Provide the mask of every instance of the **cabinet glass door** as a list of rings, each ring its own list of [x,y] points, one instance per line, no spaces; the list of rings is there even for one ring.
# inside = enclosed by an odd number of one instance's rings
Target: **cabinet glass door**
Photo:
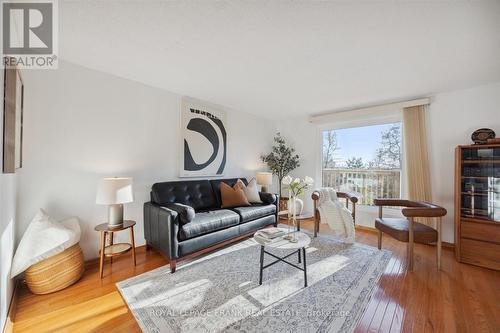
[[[461,190],[461,216],[475,218],[483,219],[500,222],[500,148],[476,148],[462,148]]]

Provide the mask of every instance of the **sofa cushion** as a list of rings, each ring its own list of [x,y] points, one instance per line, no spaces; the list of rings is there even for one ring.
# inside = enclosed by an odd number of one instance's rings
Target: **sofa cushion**
[[[242,206],[251,206],[243,190],[239,185],[239,182],[232,187],[221,181],[220,187],[222,204],[221,202],[221,208],[228,208]]]
[[[262,202],[261,198],[260,197],[257,184],[255,178],[254,178],[246,185],[240,178],[237,182],[235,186],[239,186],[242,189],[246,196],[249,203],[254,204],[261,204]]]
[[[260,199],[261,199],[264,204],[274,204],[277,200],[277,195],[272,193],[263,192],[259,192]]]
[[[217,203],[214,207],[221,207],[222,203],[221,197],[220,186],[221,182],[223,182],[227,184],[232,187],[236,184],[239,179],[237,178],[232,178],[228,179],[218,179],[210,180],[210,183],[212,187],[215,198],[215,199]],[[242,182],[246,185],[247,183],[246,179],[242,178]]]
[[[246,207],[240,207],[232,208],[241,218],[241,222],[243,223],[257,219],[265,216],[274,215],[276,212],[276,206],[271,204],[269,205],[254,205]]]
[[[194,218],[195,216],[195,212],[193,208],[187,205],[182,204],[178,203],[166,203],[162,205],[164,207],[171,210],[175,211],[178,215],[181,223],[184,224],[191,222]]]
[[[210,183],[208,180],[195,180],[193,181],[180,181],[156,183],[152,186],[151,197],[151,201],[163,206],[167,203],[179,203],[193,207],[195,211],[206,210],[212,208],[220,207],[215,196]]]
[[[179,235],[180,240],[184,240],[193,238],[215,231],[239,224],[240,216],[231,210],[222,209],[220,210],[216,210],[196,213],[194,219],[180,228]]]

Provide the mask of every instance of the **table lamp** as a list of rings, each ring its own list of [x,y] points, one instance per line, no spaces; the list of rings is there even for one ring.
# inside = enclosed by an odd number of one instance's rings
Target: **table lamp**
[[[99,204],[108,205],[108,225],[111,227],[120,227],[123,223],[123,204],[128,203],[133,201],[132,178],[122,177],[116,177],[112,178],[103,178],[99,184],[96,197],[96,203]]]
[[[262,186],[262,192],[268,192],[268,186],[271,185],[272,185],[272,173],[268,172],[258,172],[256,177],[257,181],[257,185],[258,184]]]

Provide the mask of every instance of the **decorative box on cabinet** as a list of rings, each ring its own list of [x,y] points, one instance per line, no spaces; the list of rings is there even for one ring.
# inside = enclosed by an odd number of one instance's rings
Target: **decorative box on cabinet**
[[[456,147],[455,200],[455,253],[458,261],[497,270],[500,270],[500,144],[490,145],[465,145]]]

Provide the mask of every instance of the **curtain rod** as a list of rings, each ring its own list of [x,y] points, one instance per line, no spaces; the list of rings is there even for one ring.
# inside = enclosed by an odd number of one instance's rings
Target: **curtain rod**
[[[392,112],[408,107],[430,104],[431,98],[421,98],[406,101],[384,104],[343,111],[333,112],[328,113],[314,116],[314,115],[309,118],[309,122],[317,124],[320,123],[334,122],[335,121],[344,120],[348,117],[350,118],[356,116],[356,117],[373,115],[377,114],[381,115]]]

